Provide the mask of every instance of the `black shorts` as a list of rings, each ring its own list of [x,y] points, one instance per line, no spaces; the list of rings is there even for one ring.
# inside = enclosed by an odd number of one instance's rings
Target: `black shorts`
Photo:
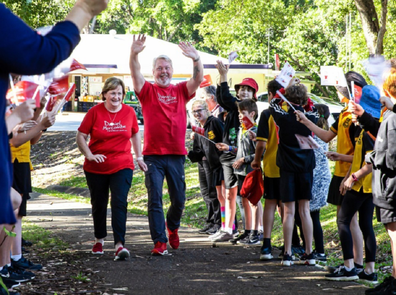
[[[333,176],[330,184],[329,189],[328,195],[327,202],[334,205],[341,206],[344,196],[340,194],[339,187],[340,189],[340,185],[344,178],[345,177]]]
[[[245,180],[246,176],[242,175],[237,175],[238,183],[238,195],[240,195],[240,192],[242,188],[244,180]]]
[[[281,170],[280,173],[280,190],[281,200],[283,203],[296,201],[299,200],[311,200],[312,196],[313,172],[303,173],[286,172]]]
[[[26,216],[26,203],[28,199],[30,199],[29,193],[32,192],[31,182],[31,178],[30,163],[19,163],[17,159],[13,162],[13,183],[12,187],[19,193],[22,195],[22,202],[19,209],[18,216]]]
[[[280,178],[272,178],[264,176],[264,197],[265,199],[274,200],[281,200],[280,193]]]
[[[223,161],[221,162],[223,170],[224,176],[225,189],[230,189],[236,187],[238,184],[238,182],[236,174],[234,173],[234,169],[232,166],[232,165],[235,161],[235,157],[234,159],[226,161]]]
[[[212,170],[212,172],[213,182],[215,186],[220,186],[223,180],[224,180],[224,176],[222,166],[220,166]]]
[[[394,209],[387,209],[379,207],[376,207],[376,211],[377,221],[382,223],[386,225],[386,224],[396,222],[396,210]]]

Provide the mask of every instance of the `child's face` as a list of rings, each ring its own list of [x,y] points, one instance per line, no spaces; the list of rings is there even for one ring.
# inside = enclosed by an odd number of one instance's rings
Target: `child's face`
[[[254,91],[251,87],[244,85],[239,88],[238,95],[239,99],[243,100],[248,99],[253,99]]]
[[[254,122],[254,118],[255,112],[253,111],[249,113],[247,110],[239,110],[239,117],[240,123],[244,122],[242,121],[243,117],[247,117],[248,118],[253,122]]]

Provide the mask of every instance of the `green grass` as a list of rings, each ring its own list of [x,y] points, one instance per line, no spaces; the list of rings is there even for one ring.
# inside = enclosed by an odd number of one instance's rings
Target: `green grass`
[[[71,176],[71,177],[60,182],[59,185],[63,186],[74,187],[83,188],[87,188],[86,179],[85,177],[81,176]]]
[[[43,250],[43,254],[47,253],[49,255],[48,251],[53,250],[59,251],[63,251],[67,249],[68,244],[57,238],[52,236],[51,232],[40,227],[28,221],[23,221],[22,225],[23,229],[23,235],[24,239],[31,241],[35,246],[35,248],[39,248]]]

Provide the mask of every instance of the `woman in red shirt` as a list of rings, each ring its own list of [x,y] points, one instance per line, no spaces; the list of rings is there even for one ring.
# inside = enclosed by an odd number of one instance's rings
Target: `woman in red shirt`
[[[107,207],[110,189],[111,198],[112,224],[115,248],[115,260],[124,260],[130,256],[129,251],[124,247],[125,239],[127,211],[127,197],[131,185],[134,166],[131,150],[131,142],[140,169],[146,171],[147,167],[141,154],[141,138],[135,112],[131,107],[122,104],[125,93],[125,87],[123,81],[114,77],[106,80],[101,96],[104,102],[90,109],[84,118],[77,132],[77,143],[80,150],[86,158],[83,167],[90,192],[94,225],[95,243],[92,250],[92,254],[103,254],[104,239],[107,235],[106,226]],[[88,134],[91,140],[87,143]]]

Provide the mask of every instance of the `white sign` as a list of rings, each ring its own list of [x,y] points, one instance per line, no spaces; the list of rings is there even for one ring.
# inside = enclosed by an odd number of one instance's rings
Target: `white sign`
[[[342,86],[347,87],[347,82],[344,74],[342,68],[335,66],[321,66],[321,71],[320,75],[321,79],[321,85],[324,86]]]
[[[290,81],[293,77],[295,75],[295,71],[288,62],[286,62],[283,67],[280,74],[274,79],[278,82],[285,88],[287,87]]]
[[[238,56],[237,52],[235,51],[234,51],[230,53],[228,57],[228,63],[231,64]]]

